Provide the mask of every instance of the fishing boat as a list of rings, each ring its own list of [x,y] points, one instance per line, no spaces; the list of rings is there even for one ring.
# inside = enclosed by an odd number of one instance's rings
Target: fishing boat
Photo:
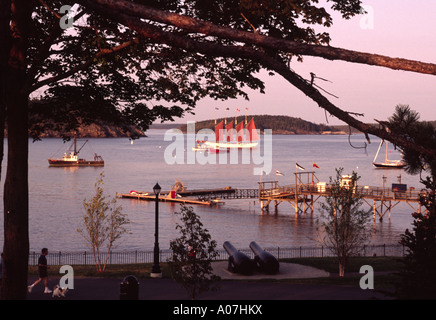
[[[405,167],[405,162],[402,160],[392,160],[388,159],[388,142],[384,140],[381,140],[378,150],[375,157],[373,161],[373,165],[377,168],[384,168],[401,169]],[[383,162],[376,162],[378,155],[383,144],[384,143],[386,144],[385,161]]]
[[[209,141],[205,141],[204,144],[209,147],[214,148],[217,150],[230,149],[236,148],[239,149],[251,149],[257,146],[260,139],[255,126],[253,117],[244,129],[243,122],[240,122],[236,127],[236,140],[234,137],[233,121],[226,125],[225,131],[223,128],[223,123],[222,121],[215,126],[215,136],[216,140],[215,142]]]
[[[104,166],[104,161],[102,157],[94,153],[94,160],[88,160],[77,157],[79,153],[88,141],[87,139],[82,146],[77,150],[77,139],[78,138],[74,137],[74,141],[68,150],[64,154],[61,159],[57,159],[49,158],[48,161],[50,167],[74,167],[97,166]],[[70,149],[73,148],[73,150]]]

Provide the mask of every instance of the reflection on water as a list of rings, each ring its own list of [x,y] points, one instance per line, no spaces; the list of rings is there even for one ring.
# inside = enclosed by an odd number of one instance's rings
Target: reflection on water
[[[91,155],[96,152],[104,157],[105,168],[49,168],[47,158],[62,146],[61,139],[45,139],[40,142],[30,143],[29,168],[30,215],[30,249],[38,251],[44,246],[56,251],[86,250],[86,244],[77,230],[82,225],[83,200],[92,198],[94,191],[94,184],[100,172],[104,171],[104,190],[111,198],[118,193],[127,193],[131,190],[150,191],[157,181],[164,190],[169,190],[177,178],[183,181],[189,189],[230,187],[257,188],[260,177],[252,175],[255,164],[201,164],[168,165],[164,159],[165,147],[171,143],[163,139],[164,131],[150,130],[148,137],[132,143],[127,139],[91,139],[87,145],[92,146]],[[320,236],[317,224],[319,217],[319,200],[315,205],[314,214],[296,215],[293,207],[288,202],[281,203],[275,212],[272,204],[269,213],[262,212],[256,199],[250,200],[231,200],[219,207],[194,206],[195,211],[220,247],[225,240],[231,241],[236,247],[247,247],[253,240],[264,246],[280,247],[317,245]],[[366,151],[351,148],[346,136],[273,136],[272,173],[262,177],[263,181],[277,180],[280,185],[294,183],[295,162],[311,171],[313,162],[317,163],[316,175],[320,181],[329,181],[329,176],[335,176],[335,168],[343,167],[345,175],[355,170],[361,176],[360,185],[381,185],[383,176],[387,177],[387,184],[397,183],[401,176],[401,182],[420,190],[419,177],[406,175],[403,171],[373,169],[371,164],[378,146],[376,138]],[[117,248],[127,250],[153,249],[154,241],[154,203],[120,198],[118,202],[131,221],[129,234],[123,237]],[[375,220],[372,241],[376,243],[396,243],[401,233],[410,226],[412,209],[406,204],[399,204],[393,209],[391,221],[385,217],[383,222]],[[161,248],[168,248],[170,240],[178,236],[175,228],[178,218],[175,212],[179,210],[179,204],[160,203],[159,229],[159,243]],[[363,136],[353,136],[353,143],[364,142]],[[285,176],[275,176],[275,170],[282,172]]]

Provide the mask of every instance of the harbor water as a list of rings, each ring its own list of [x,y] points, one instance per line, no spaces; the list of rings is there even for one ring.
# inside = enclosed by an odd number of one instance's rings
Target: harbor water
[[[37,251],[46,246],[52,251],[76,251],[88,249],[86,242],[76,229],[83,227],[83,201],[91,199],[95,193],[94,185],[101,172],[104,172],[104,191],[108,198],[115,197],[117,193],[128,193],[132,190],[150,192],[157,181],[164,190],[169,191],[177,178],[185,184],[188,189],[204,189],[228,187],[237,188],[258,188],[258,181],[278,181],[279,185],[295,183],[296,162],[307,171],[313,171],[320,182],[327,182],[336,175],[335,168],[344,168],[343,173],[348,175],[355,171],[360,175],[359,185],[382,186],[384,176],[386,187],[399,182],[418,190],[422,188],[418,176],[410,176],[402,170],[375,169],[371,164],[381,141],[374,136],[366,149],[362,148],[366,141],[363,135],[352,135],[350,141],[348,135],[273,135],[270,150],[263,143],[257,148],[264,163],[270,161],[267,175],[254,175],[255,169],[263,166],[253,157],[244,163],[240,160],[236,163],[206,163],[182,161],[168,161],[168,148],[172,147],[175,142],[164,138],[166,130],[149,130],[146,137],[132,142],[126,138],[90,139],[80,153],[82,158],[92,158],[95,152],[105,159],[105,167],[57,168],[49,167],[47,159],[52,156],[60,156],[70,144],[59,139],[49,138],[36,142],[29,141],[29,230],[31,251]],[[287,202],[281,203],[276,212],[271,204],[269,212],[262,212],[257,199],[225,200],[224,204],[217,206],[192,206],[220,248],[224,241],[229,241],[237,247],[247,248],[252,240],[265,247],[317,246],[322,233],[317,222],[320,217],[320,198],[315,204],[314,214],[295,214],[294,208]],[[118,243],[117,250],[148,250],[153,248],[154,242],[155,203],[131,199],[118,199],[117,203],[130,220],[129,233],[124,235]],[[386,215],[382,222],[377,219],[373,224],[372,244],[396,244],[404,230],[411,227],[413,207],[401,202],[392,210],[391,219]],[[179,221],[175,212],[180,211],[180,204],[161,202],[159,206],[159,244],[161,249],[168,249],[170,241],[178,236],[175,226]],[[390,158],[399,159],[398,152],[392,149],[389,154]],[[4,179],[6,165],[4,160],[2,175]],[[3,220],[0,238],[3,242]],[[284,175],[276,175],[276,170],[280,171]],[[313,167],[314,162],[319,168]]]

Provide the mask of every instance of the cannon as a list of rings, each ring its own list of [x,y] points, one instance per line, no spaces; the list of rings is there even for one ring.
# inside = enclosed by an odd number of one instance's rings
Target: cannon
[[[255,261],[257,266],[261,272],[268,274],[274,274],[278,273],[279,269],[279,263],[277,259],[270,253],[262,249],[256,242],[252,241],[250,244],[250,248],[253,252],[255,256],[254,262]]]
[[[228,264],[228,271],[248,275],[252,274],[254,269],[254,264],[252,260],[245,254],[236,249],[228,240],[223,243],[224,248],[229,255]]]

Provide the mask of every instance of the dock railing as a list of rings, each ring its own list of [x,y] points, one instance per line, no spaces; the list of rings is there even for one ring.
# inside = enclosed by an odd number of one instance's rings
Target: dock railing
[[[386,188],[370,186],[357,186],[355,189],[355,194],[367,199],[400,201],[415,202],[419,202],[420,197],[427,197],[427,190],[422,190],[418,191],[413,188],[411,188],[406,191],[392,190],[392,188]],[[321,187],[315,184],[305,184],[278,186],[277,184],[268,188],[264,185],[271,182],[266,182],[264,183],[260,183],[259,194],[259,198],[281,198],[297,194],[305,194],[323,196],[327,196],[330,194],[331,186],[325,185]]]
[[[328,248],[320,246],[310,247],[301,246],[299,247],[267,247],[263,249],[273,254],[277,259],[312,257],[332,257],[334,256]],[[57,252],[50,251],[47,257],[48,265],[94,265],[94,257],[91,251],[83,251],[65,252],[61,251]],[[136,250],[128,251],[125,250],[121,251],[112,251],[109,256],[108,264],[126,264],[149,263],[153,263],[153,250]],[[370,245],[362,246],[359,252],[359,256],[403,256],[405,253],[405,248],[399,244],[383,244],[381,245]],[[172,256],[172,250],[160,250],[160,261],[165,262],[170,260]],[[35,251],[29,254],[29,265],[37,265],[40,253]],[[229,256],[224,249],[218,249],[219,256],[214,260],[227,260]],[[239,250],[254,259],[254,253],[248,248],[244,248]]]

